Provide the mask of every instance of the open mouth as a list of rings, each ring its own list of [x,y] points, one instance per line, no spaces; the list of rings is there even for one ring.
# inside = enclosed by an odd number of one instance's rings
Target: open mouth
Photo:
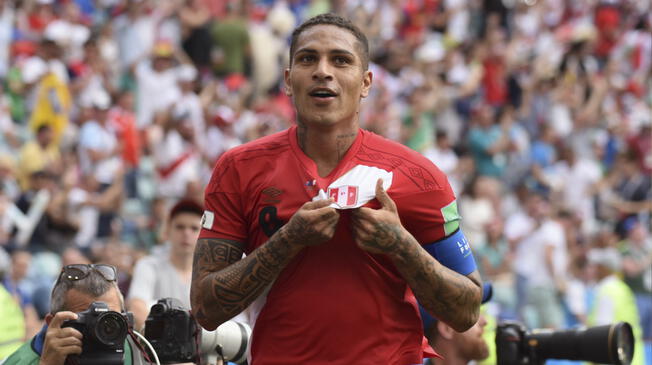
[[[329,89],[315,89],[309,93],[310,96],[316,98],[323,100],[328,100],[337,96],[337,94],[333,91]]]

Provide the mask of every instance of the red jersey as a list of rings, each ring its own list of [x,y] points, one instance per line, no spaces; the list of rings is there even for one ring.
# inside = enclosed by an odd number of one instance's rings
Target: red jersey
[[[367,253],[356,246],[350,230],[350,210],[342,210],[334,238],[318,246],[304,248],[281,273],[264,297],[251,306],[259,309],[253,328],[251,347],[252,365],[287,364],[391,364],[396,365],[421,364],[423,357],[432,357],[434,353],[425,340],[418,308],[414,295],[391,261],[386,256]],[[247,255],[263,244],[303,205],[348,171],[359,165],[382,169],[393,174],[392,184],[387,192],[397,205],[402,224],[422,245],[432,243],[445,237],[443,208],[454,206],[455,197],[444,174],[428,160],[413,150],[367,131],[360,130],[354,143],[335,169],[326,177],[319,177],[315,163],[302,152],[297,141],[296,127],[229,150],[218,161],[205,194],[205,207],[212,215],[211,223],[203,225],[200,238],[223,238],[246,243]],[[373,200],[365,205],[377,209],[378,202]],[[348,193],[357,191],[357,187],[346,187]]]

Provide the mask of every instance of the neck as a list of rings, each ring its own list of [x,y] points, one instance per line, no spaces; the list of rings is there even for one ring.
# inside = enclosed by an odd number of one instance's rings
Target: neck
[[[344,127],[338,126],[320,128],[309,126],[302,122],[298,122],[297,135],[297,139],[300,147],[304,153],[316,163],[319,175],[323,177],[327,175],[334,169],[344,156],[354,142],[359,130],[358,124],[348,125]]]
[[[461,356],[456,349],[452,346],[440,341],[435,341],[433,348],[437,349],[437,352],[445,359],[431,359],[431,364],[461,365],[466,365],[470,362],[464,359],[464,356]]]

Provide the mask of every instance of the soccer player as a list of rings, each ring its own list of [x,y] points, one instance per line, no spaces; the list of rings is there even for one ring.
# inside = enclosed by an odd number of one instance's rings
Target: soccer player
[[[368,69],[369,53],[366,37],[348,21],[336,15],[326,14],[313,17],[294,30],[290,48],[290,66],[285,72],[286,93],[294,100],[298,126],[229,150],[219,159],[205,193],[205,208],[200,235],[195,251],[191,292],[192,309],[202,327],[211,330],[249,306],[253,328],[250,365],[287,364],[418,364],[435,353],[425,340],[415,297],[429,312],[461,333],[477,323],[481,298],[481,281],[468,243],[460,230],[455,197],[444,174],[423,156],[403,146],[359,128],[359,101],[368,95],[374,77]]]

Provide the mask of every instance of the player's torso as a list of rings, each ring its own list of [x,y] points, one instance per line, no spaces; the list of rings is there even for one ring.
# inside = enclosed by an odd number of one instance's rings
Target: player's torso
[[[350,232],[350,210],[340,210],[340,219],[334,239],[320,245],[305,248],[282,272],[271,287],[255,325],[252,353],[260,358],[273,358],[294,363],[299,360],[314,363],[316,356],[326,361],[350,358],[353,364],[364,351],[375,349],[409,349],[408,357],[420,356],[421,344],[420,322],[412,296],[405,282],[387,257],[369,254],[358,248]],[[320,177],[313,162],[299,152],[290,135],[288,145],[282,143],[258,155],[251,163],[265,168],[240,168],[241,180],[246,183],[245,212],[249,238],[247,252],[251,252],[269,239],[305,203],[311,200],[321,190],[332,196],[342,195],[339,200],[344,204],[356,199],[355,195],[362,187],[353,182],[329,190],[329,186],[355,168],[363,174],[368,169],[380,169],[393,174],[393,182],[389,192],[400,201],[410,188],[400,185],[413,184],[409,172],[419,175],[418,169],[411,170],[404,159],[366,145],[362,133],[340,164],[327,177]],[[402,358],[402,353],[378,353],[383,364],[390,357]],[[372,201],[366,206],[377,207],[376,201]],[[389,342],[409,342],[407,346]],[[367,353],[366,358],[374,359]]]

